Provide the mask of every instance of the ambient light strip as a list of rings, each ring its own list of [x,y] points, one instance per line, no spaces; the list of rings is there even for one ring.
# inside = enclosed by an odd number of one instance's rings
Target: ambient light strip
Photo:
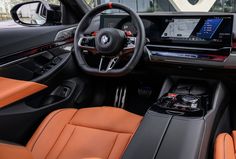
[[[38,92],[46,88],[48,86],[41,84],[35,82],[18,80],[1,77],[0,78],[0,108],[2,108],[22,99]]]
[[[169,1],[178,12],[208,12],[212,7],[216,1],[217,0],[200,0],[195,4],[194,5],[192,4],[187,0],[169,0]]]

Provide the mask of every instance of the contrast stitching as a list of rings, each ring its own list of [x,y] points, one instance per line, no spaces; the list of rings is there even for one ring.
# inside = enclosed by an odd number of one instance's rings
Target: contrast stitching
[[[224,138],[223,151],[223,156],[224,154],[223,158],[225,159],[225,149],[226,139],[226,135],[225,133]]]
[[[43,128],[35,141],[31,149],[32,152],[33,150],[35,146],[35,145],[42,134],[45,129],[48,125],[51,120],[59,113],[65,110],[61,110],[57,112],[56,112],[48,121]]]
[[[81,127],[87,128],[100,130],[103,131],[111,132],[123,134],[132,134],[135,132],[121,132],[109,130],[104,129],[100,128],[91,127],[77,124],[78,125],[76,125],[69,123],[71,125]]]
[[[57,138],[55,142],[50,149],[46,155],[45,158],[46,159],[51,151],[53,149],[61,135],[67,125],[66,123],[65,125],[60,133]]]
[[[118,138],[119,134],[117,134],[114,142],[108,155],[107,159],[109,159],[110,156],[115,145]]]
[[[234,155],[235,157],[235,137],[233,133],[233,131],[231,135],[233,140],[233,145]]]
[[[70,139],[74,133],[76,128],[74,127],[73,131],[65,144],[60,152],[56,158],[57,159],[61,154],[65,148],[67,144],[68,144]]]
[[[135,134],[131,134],[129,137],[129,141],[128,139],[127,142],[124,149],[123,148],[122,154],[124,154],[124,153],[132,139],[134,135]]]
[[[69,124],[74,125],[72,124],[71,123],[71,122],[78,113],[79,112],[79,108],[74,114],[71,119],[70,118]]]
[[[65,125],[60,133],[57,138],[55,142],[50,149],[47,154],[45,158],[47,158],[49,154],[56,144],[58,140],[63,132],[65,128],[68,124],[65,124]],[[71,120],[76,113],[77,111],[73,114],[73,115],[69,121]],[[73,129],[73,131],[74,131],[74,130]]]

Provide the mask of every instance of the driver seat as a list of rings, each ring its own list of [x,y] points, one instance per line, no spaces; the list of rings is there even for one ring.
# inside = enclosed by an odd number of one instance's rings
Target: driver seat
[[[94,107],[96,108],[72,109],[63,109],[55,111],[50,114],[45,118],[25,147],[6,144],[0,144],[0,159],[6,159],[20,158],[29,159],[120,159],[139,125],[142,119],[142,117],[128,112],[122,109],[111,107]]]

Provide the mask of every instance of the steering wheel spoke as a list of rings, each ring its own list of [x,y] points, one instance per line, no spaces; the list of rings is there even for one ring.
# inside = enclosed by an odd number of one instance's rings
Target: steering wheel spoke
[[[126,40],[125,47],[123,49],[121,54],[123,55],[127,54],[134,53],[134,52],[136,45],[136,37],[127,37]]]
[[[108,63],[107,66],[103,66],[106,65],[104,63],[106,59],[105,55],[104,57],[103,55],[100,60],[99,67],[99,72],[108,72],[114,68],[114,67],[118,61],[119,60],[119,56],[114,57],[110,58]]]
[[[92,53],[95,54],[97,53],[97,50],[95,46],[95,36],[83,36],[85,37],[81,37],[78,42],[78,44],[79,48],[83,50],[87,50],[87,51]]]

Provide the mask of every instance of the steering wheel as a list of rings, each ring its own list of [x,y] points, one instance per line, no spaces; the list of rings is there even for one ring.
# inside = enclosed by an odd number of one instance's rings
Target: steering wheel
[[[96,7],[87,13],[80,22],[76,30],[74,39],[75,55],[77,61],[80,67],[86,72],[93,75],[102,76],[122,76],[127,74],[132,71],[139,61],[143,53],[143,49],[145,44],[145,31],[144,26],[140,18],[137,13],[132,10],[124,5],[117,3],[106,3],[108,4],[103,4]],[[131,18],[133,24],[136,28],[137,32],[137,36],[135,37],[128,32],[123,31],[115,28],[103,28],[98,31],[93,35],[85,35],[85,32],[91,23],[92,19],[98,14],[109,9],[117,9],[122,10],[128,13]],[[93,67],[88,64],[85,59],[84,55],[84,51],[94,54],[98,55],[100,58],[100,62],[97,67]],[[133,53],[130,59],[125,65],[120,68],[114,68],[123,55],[127,54],[129,53]]]

